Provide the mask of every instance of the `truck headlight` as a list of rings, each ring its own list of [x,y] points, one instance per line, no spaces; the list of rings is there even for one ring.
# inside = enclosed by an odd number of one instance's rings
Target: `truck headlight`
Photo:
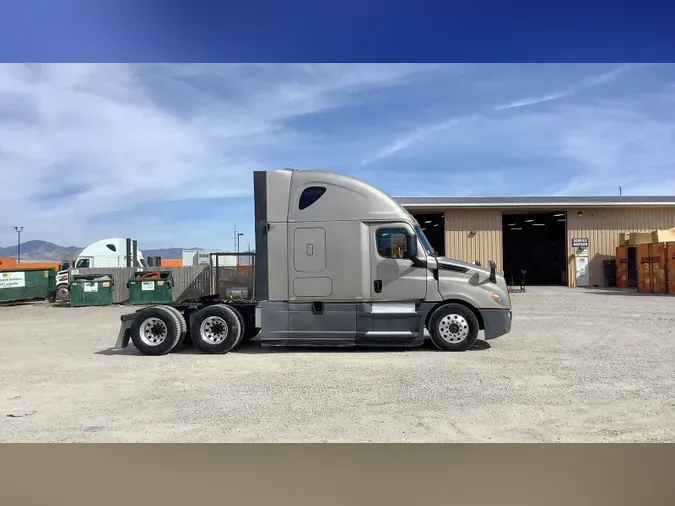
[[[505,298],[496,293],[490,291],[490,295],[493,301],[500,305],[505,306],[506,304]]]

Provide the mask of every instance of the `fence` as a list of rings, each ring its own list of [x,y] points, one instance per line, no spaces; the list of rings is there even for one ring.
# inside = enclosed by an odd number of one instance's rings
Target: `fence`
[[[174,302],[207,295],[218,294],[224,297],[237,297],[248,298],[253,296],[253,270],[251,266],[210,267],[209,265],[197,266],[161,268],[156,270],[171,272],[174,280],[173,297]],[[129,295],[128,281],[139,269],[124,267],[122,268],[104,268],[78,269],[78,274],[107,274],[112,276],[114,281],[113,298],[114,303],[124,303],[128,301]]]

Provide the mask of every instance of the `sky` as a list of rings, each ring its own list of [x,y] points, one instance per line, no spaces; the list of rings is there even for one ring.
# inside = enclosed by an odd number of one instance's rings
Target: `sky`
[[[253,245],[252,171],[285,168],[332,170],[359,177],[394,195],[616,195],[621,185],[624,195],[662,195],[675,193],[675,66],[664,64],[147,64],[0,64],[0,172],[3,184],[0,214],[7,225],[0,233],[0,246],[16,244],[14,225],[25,226],[22,239],[44,239],[63,245],[83,246],[104,237],[134,237],[146,248],[179,247],[232,248],[235,225]]]

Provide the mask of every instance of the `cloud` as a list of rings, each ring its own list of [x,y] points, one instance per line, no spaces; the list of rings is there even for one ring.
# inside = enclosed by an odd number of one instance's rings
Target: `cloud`
[[[572,94],[573,90],[567,90],[565,91],[557,92],[542,96],[534,97],[529,97],[517,100],[508,104],[495,106],[492,110],[497,111],[505,110],[533,105],[535,105],[546,102],[558,100],[566,97]]]
[[[633,65],[622,65],[600,74],[590,76],[584,79],[579,83],[566,89],[541,96],[523,98],[507,104],[495,106],[493,111],[500,111],[529,106],[562,99],[573,95],[585,89],[614,81],[622,74],[634,67]]]
[[[395,154],[407,148],[415,143],[436,133],[449,129],[462,123],[479,117],[478,114],[470,115],[453,118],[448,119],[434,124],[423,127],[402,136],[398,138],[383,148],[377,153],[373,157],[362,160],[359,166],[364,166],[377,160],[383,159]]]
[[[284,125],[289,119],[341,107],[360,92],[400,85],[417,74],[432,70],[434,66],[392,65],[87,65],[58,64],[54,65],[0,65],[0,169],[4,189],[0,207],[5,222],[23,224],[30,236],[71,243],[96,240],[98,232],[89,230],[92,220],[139,207],[153,206],[158,215],[164,206],[188,199],[231,198],[252,193],[251,171],[269,167],[261,153],[280,147],[294,133]],[[117,235],[125,235],[121,227],[109,227]],[[12,241],[3,230],[0,235],[7,242]]]
[[[503,104],[496,105],[489,109],[484,109],[473,114],[452,118],[436,123],[416,128],[414,131],[398,137],[379,150],[374,156],[365,159],[361,162],[362,166],[391,156],[433,135],[457,126],[464,121],[476,119],[491,113],[526,107],[559,100],[573,95],[587,88],[611,82],[633,67],[632,65],[622,65],[608,71],[587,77],[580,82],[566,89],[549,93],[544,95],[526,97]]]
[[[69,65],[0,65],[0,212],[6,225],[0,232],[2,246],[15,243],[14,225],[23,225],[26,240],[35,238],[82,246],[106,236],[136,237],[144,247],[177,246],[231,247],[234,225],[252,239],[252,170],[285,167],[331,169],[363,177],[393,194],[461,195],[615,193],[621,184],[624,194],[675,192],[674,162],[675,118],[672,114],[675,67],[666,65],[564,65],[554,66],[295,64]]]

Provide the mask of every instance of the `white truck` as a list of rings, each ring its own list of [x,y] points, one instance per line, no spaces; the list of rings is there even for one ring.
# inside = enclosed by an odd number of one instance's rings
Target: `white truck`
[[[82,250],[75,260],[67,260],[61,263],[56,279],[56,300],[67,300],[69,296],[69,277],[71,273],[76,274],[78,269],[114,267],[130,267],[145,268],[146,264],[142,253],[137,247],[137,241],[123,238],[108,238],[93,243]]]
[[[256,253],[253,297],[249,300],[223,300],[216,295],[189,300],[177,304],[152,306],[122,316],[116,347],[123,348],[131,341],[140,352],[151,355],[163,355],[177,349],[187,337],[205,353],[227,353],[246,339],[257,335],[263,345],[292,346],[419,346],[425,341],[425,329],[440,350],[462,351],[472,347],[482,330],[487,340],[510,333],[512,319],[511,300],[504,277],[497,273],[494,261],[488,268],[436,255],[415,218],[392,198],[380,190],[358,179],[330,172],[285,170],[254,172],[255,223]]]

